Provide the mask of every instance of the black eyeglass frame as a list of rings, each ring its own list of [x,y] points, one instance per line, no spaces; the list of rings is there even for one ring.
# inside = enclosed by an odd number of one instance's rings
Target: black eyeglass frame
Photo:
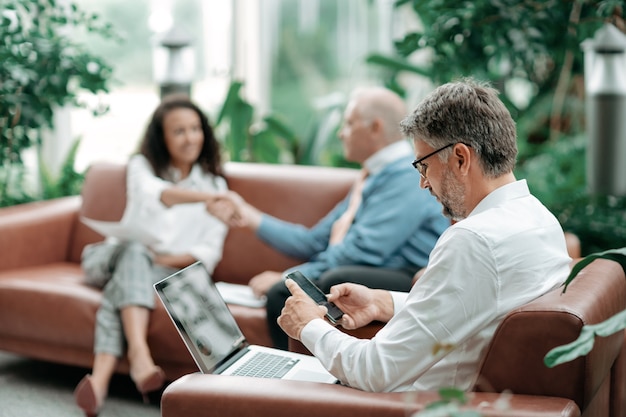
[[[419,173],[425,180],[426,178],[425,173],[427,167],[421,163],[423,161],[432,156],[452,146],[456,145],[456,143],[451,143],[449,144],[444,146],[430,153],[425,156],[415,160],[411,163],[412,165]]]

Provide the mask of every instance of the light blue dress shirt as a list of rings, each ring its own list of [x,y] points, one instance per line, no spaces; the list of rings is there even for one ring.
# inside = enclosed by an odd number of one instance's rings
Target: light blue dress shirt
[[[359,265],[401,270],[413,273],[427,264],[429,255],[437,240],[450,223],[442,214],[442,207],[430,193],[419,186],[420,178],[418,172],[412,167],[413,151],[408,141],[399,141],[388,146],[370,157],[364,164],[369,173],[363,188],[362,202],[355,216],[354,221],[341,243],[329,247],[329,241],[332,224],[345,212],[350,198],[350,194],[313,227],[309,228],[277,219],[265,214],[256,233],[259,238],[282,253],[307,261],[287,271],[297,269],[311,279],[318,279],[326,270],[345,265]]]

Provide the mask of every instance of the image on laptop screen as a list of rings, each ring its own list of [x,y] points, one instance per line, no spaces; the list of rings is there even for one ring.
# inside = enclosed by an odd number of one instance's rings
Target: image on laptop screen
[[[201,262],[197,262],[155,283],[154,287],[164,306],[200,370],[204,373],[212,373],[224,375],[240,375],[265,378],[282,378],[286,379],[330,383],[339,381],[325,369],[318,359],[312,356],[251,344],[246,340],[215,284]]]
[[[197,364],[203,372],[211,373],[243,342],[244,338],[231,314],[220,306],[224,305],[223,300],[212,300],[211,297],[220,297],[218,292],[209,288],[212,283],[205,268],[198,264],[196,267],[184,269],[179,273],[186,275],[180,279],[166,281],[167,285],[163,286],[162,292],[169,306],[173,310],[171,316],[181,335],[190,347],[193,346],[198,353],[196,360],[203,362]]]

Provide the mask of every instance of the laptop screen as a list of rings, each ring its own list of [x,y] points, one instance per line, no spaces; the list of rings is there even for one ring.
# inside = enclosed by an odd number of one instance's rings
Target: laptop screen
[[[245,344],[245,339],[228,308],[203,265],[197,262],[158,282],[154,286],[167,311],[197,364],[203,373],[211,373],[226,361]]]

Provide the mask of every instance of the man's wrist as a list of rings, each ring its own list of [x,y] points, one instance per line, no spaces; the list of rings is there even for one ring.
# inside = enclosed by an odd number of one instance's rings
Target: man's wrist
[[[375,290],[380,293],[376,298],[377,302],[376,303],[377,309],[376,320],[383,322],[387,322],[393,317],[394,313],[394,300],[390,292],[385,290]]]

